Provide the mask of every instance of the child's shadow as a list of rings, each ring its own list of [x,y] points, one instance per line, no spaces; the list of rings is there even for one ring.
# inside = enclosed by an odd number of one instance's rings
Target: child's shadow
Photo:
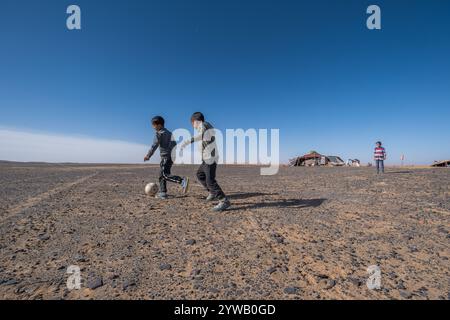
[[[386,171],[385,174],[408,174],[413,173],[413,171]]]
[[[253,192],[241,192],[239,193],[235,193],[229,194],[226,196],[230,199],[246,199],[254,197],[265,196],[271,196],[278,195],[278,193],[271,193]]]
[[[264,208],[298,208],[317,207],[319,206],[328,199],[320,198],[318,199],[288,199],[276,201],[270,201],[255,203],[240,203],[235,206],[232,202],[232,207],[226,211],[240,210],[244,210]]]
[[[277,193],[270,193],[252,192],[244,193],[246,192],[240,192],[238,193],[227,194],[227,198],[231,199],[232,200],[246,199],[254,197],[267,196],[275,196],[279,194]],[[204,196],[199,196],[196,198],[200,199],[204,199]]]

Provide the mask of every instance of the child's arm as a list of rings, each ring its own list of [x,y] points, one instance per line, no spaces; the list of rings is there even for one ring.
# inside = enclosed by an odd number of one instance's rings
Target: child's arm
[[[202,141],[202,138],[203,132],[201,132],[199,133],[193,137],[191,138],[190,143],[193,143],[198,141]]]
[[[151,147],[144,159],[144,161],[148,161],[157,149],[159,146],[159,140],[157,136],[158,135],[155,135],[152,146]]]
[[[184,148],[193,143],[198,141],[202,141],[203,131],[200,132],[189,140],[184,141],[181,145],[181,148]]]

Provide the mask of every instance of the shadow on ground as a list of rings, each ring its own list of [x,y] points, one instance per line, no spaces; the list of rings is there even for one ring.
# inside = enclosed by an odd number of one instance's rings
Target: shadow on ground
[[[247,193],[243,192],[241,193],[235,193],[229,194],[226,196],[230,199],[246,199],[254,197],[265,196],[275,196],[279,194],[277,193],[271,193],[253,192],[249,192]]]
[[[241,192],[239,193],[234,193],[228,194],[227,192],[227,198],[228,198],[231,200],[250,199],[249,198],[265,196],[277,196],[280,194],[276,193],[272,193],[252,192]],[[195,198],[204,200],[207,197],[205,196],[198,196]],[[187,196],[182,196],[185,197]]]
[[[229,211],[236,210],[244,210],[264,208],[298,208],[317,207],[319,206],[328,199],[319,198],[321,199],[287,199],[279,201],[269,201],[257,203],[245,203],[233,204],[232,208],[228,209]]]
[[[410,174],[414,172],[411,171],[387,171],[383,174]]]

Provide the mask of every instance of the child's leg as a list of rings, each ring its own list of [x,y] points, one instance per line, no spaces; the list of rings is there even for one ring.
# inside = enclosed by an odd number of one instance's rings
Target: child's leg
[[[202,163],[198,169],[196,175],[199,182],[203,185],[205,189],[209,191],[208,185],[207,185],[206,181],[206,177],[204,163]]]
[[[384,173],[384,160],[380,160],[381,172]]]
[[[379,160],[375,160],[376,164],[377,174],[379,173],[380,169],[380,161]]]
[[[166,181],[164,177],[164,162],[162,159],[160,165],[159,183],[160,187],[159,188],[159,192],[161,193],[165,193],[167,192]]]
[[[165,181],[169,181],[175,183],[181,184],[183,180],[181,177],[175,175],[171,175],[171,168],[173,164],[172,160],[170,159],[165,159],[163,160],[164,164],[162,172],[162,176]]]
[[[209,190],[215,197],[219,199],[223,199],[227,197],[225,195],[224,193],[219,185],[216,180],[216,171],[217,165],[218,164],[215,163],[211,164],[205,164],[205,170],[204,170],[206,177],[206,183]]]

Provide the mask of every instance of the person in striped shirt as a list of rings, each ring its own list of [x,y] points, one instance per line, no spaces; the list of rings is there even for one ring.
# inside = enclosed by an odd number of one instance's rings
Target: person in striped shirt
[[[374,158],[376,165],[377,170],[377,174],[384,173],[384,160],[386,160],[386,152],[384,147],[382,147],[382,144],[379,140],[377,143],[376,141],[376,146],[374,152]]]

